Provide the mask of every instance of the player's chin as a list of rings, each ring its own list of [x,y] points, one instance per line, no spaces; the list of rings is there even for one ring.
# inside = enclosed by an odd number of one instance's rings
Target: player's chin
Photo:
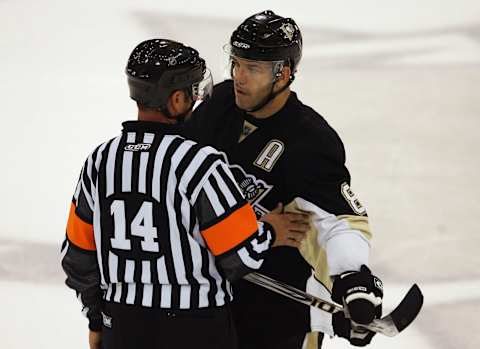
[[[250,98],[248,98],[244,95],[238,94],[236,94],[235,99],[236,106],[240,108],[240,109],[247,110],[251,109],[253,106],[253,104]]]

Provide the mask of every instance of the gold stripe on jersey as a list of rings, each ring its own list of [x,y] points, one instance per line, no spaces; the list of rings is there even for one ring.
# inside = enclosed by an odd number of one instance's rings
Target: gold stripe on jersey
[[[316,279],[331,291],[332,285],[329,273],[326,252],[319,244],[317,238],[318,232],[310,217],[310,227],[306,234],[305,238],[300,245],[299,250],[305,260],[311,265],[314,270]],[[284,211],[287,212],[306,213],[304,211],[299,209],[295,201],[293,201],[285,207]]]
[[[323,338],[323,334],[322,334],[318,332],[311,332],[306,335],[306,342],[304,348],[307,349],[320,349],[321,347],[322,342]]]
[[[368,240],[372,240],[372,233],[371,233],[367,216],[347,215],[340,215],[336,218],[340,220],[345,220],[348,222],[351,229],[356,230],[362,233]]]
[[[257,129],[257,126],[253,125],[253,124],[246,120],[244,120],[243,128],[238,140],[238,143],[242,142],[243,140]]]

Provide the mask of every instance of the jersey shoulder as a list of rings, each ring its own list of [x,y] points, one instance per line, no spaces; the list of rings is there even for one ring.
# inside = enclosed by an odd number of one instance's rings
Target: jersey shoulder
[[[91,158],[95,159],[99,157],[104,155],[104,153],[108,151],[112,144],[117,142],[121,139],[122,135],[118,135],[118,136],[109,139],[99,144],[91,151],[87,157],[87,161]]]
[[[294,117],[297,118],[296,127],[296,133],[303,136],[298,138],[302,141],[297,144],[301,147],[306,146],[310,148],[314,148],[320,151],[345,158],[345,151],[343,143],[340,137],[333,127],[330,126],[326,119],[312,108],[304,104],[299,101],[297,106],[298,110]]]
[[[213,89],[211,97],[203,102],[195,109],[193,113],[193,117],[206,117],[202,114],[207,114],[207,118],[212,118],[217,116],[221,116],[224,112],[231,109],[235,107],[235,99],[232,80],[226,80],[215,85]]]
[[[227,98],[229,99],[234,97],[233,80],[229,79],[216,84],[213,88],[212,97],[212,98],[219,99],[223,99]]]
[[[229,133],[230,128],[238,122],[238,113],[235,104],[235,99],[232,80],[227,80],[215,85],[213,91],[212,96],[198,105],[193,111],[191,116],[184,125],[184,135],[191,139],[196,140],[203,144],[213,144],[219,147],[223,146],[225,133]]]

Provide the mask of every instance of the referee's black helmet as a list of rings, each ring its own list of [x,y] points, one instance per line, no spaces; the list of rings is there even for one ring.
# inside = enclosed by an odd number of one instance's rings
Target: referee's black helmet
[[[164,39],[151,39],[142,42],[133,50],[128,60],[126,71],[131,98],[144,107],[153,108],[165,108],[171,94],[177,90],[184,90],[195,100],[202,99],[211,93],[213,83],[204,59],[200,57],[198,51],[175,41]]]

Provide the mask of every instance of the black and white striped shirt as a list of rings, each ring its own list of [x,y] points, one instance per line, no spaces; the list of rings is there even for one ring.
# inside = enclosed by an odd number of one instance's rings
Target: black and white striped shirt
[[[232,299],[229,279],[235,279],[261,266],[263,255],[272,245],[274,234],[270,226],[256,221],[254,212],[243,196],[221,153],[210,147],[203,147],[178,135],[177,126],[151,122],[125,121],[122,134],[96,148],[86,160],[73,198],[67,229],[67,236],[62,251],[64,268],[67,274],[67,284],[78,292],[84,304],[91,307],[92,289],[101,287],[104,301],[160,308],[191,309],[223,305]],[[78,283],[86,263],[95,263],[97,276],[92,275],[86,284]],[[91,277],[99,281],[96,286]]]

